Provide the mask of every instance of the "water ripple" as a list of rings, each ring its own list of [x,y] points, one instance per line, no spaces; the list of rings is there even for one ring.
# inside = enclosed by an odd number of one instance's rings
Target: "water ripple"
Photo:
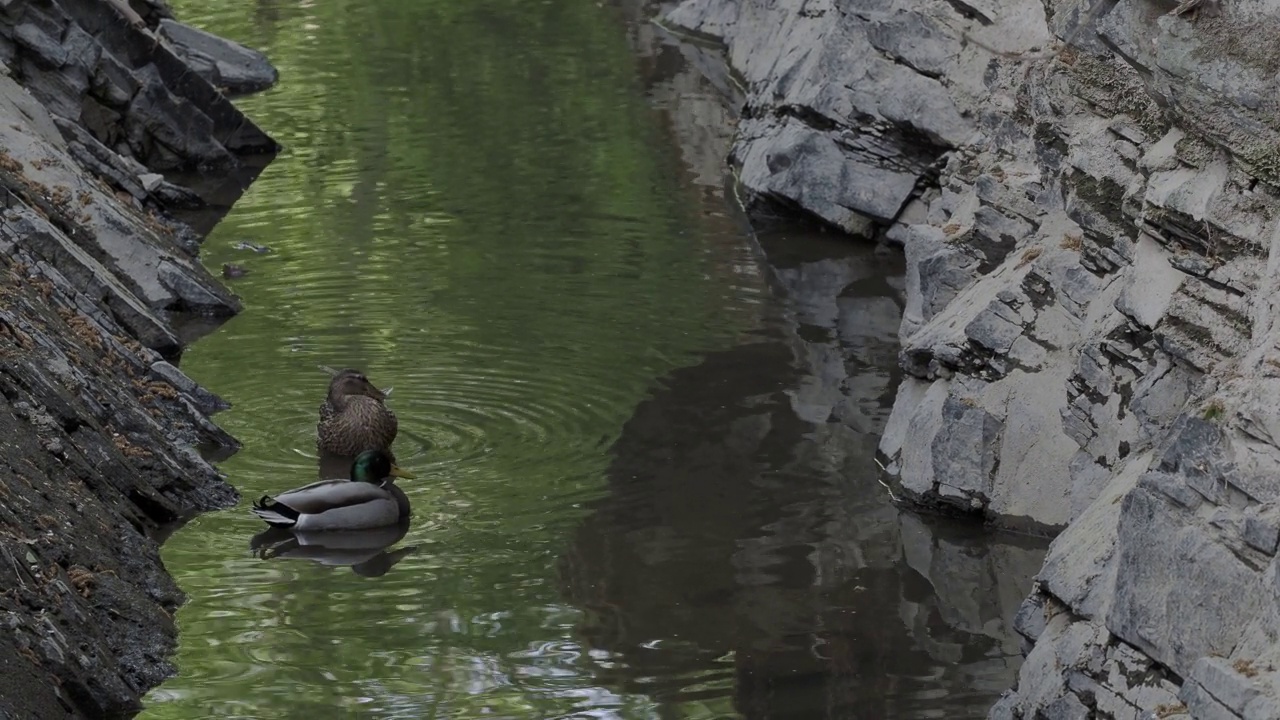
[[[265,50],[282,71],[278,89],[237,102],[288,148],[263,174],[201,248],[209,268],[237,262],[249,272],[232,284],[247,310],[186,352],[183,369],[234,404],[215,419],[245,446],[219,467],[244,496],[239,507],[198,517],[165,544],[164,559],[190,600],[180,611],[179,674],[148,697],[143,720],[231,717],[653,717],[654,704],[636,692],[604,687],[609,659],[579,645],[585,612],[565,603],[556,561],[604,485],[609,448],[656,378],[758,328],[767,296],[744,237],[721,216],[723,201],[695,188],[642,92],[623,32],[592,3],[395,0],[379,3],[214,3],[173,0],[182,18]],[[412,524],[391,549],[415,548],[378,576],[295,557],[261,558],[249,545],[263,524],[245,511],[251,499],[316,479],[316,415],[329,378],[319,367],[359,367],[390,394],[401,427],[393,450],[418,479],[401,482],[413,505]],[[264,254],[236,248],[242,240],[271,248]]]

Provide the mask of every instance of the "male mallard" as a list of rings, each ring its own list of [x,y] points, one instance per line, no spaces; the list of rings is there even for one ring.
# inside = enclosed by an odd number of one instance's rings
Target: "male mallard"
[[[272,497],[266,494],[254,504],[251,511],[270,525],[305,530],[358,530],[394,525],[409,516],[409,502],[403,491],[394,484],[394,477],[415,477],[395,466],[387,453],[381,450],[370,450],[361,453],[352,464],[350,480],[342,479],[323,480]]]
[[[320,420],[317,426],[317,447],[320,452],[339,456],[350,457],[368,449],[388,450],[397,435],[398,425],[396,416],[384,403],[386,395],[372,384],[362,372],[352,369],[343,369],[335,375],[330,383],[327,398],[319,409]]]

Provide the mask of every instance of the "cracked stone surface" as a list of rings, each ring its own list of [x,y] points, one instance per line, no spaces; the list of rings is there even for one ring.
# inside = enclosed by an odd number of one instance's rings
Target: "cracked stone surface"
[[[916,503],[974,515],[996,524],[1057,534],[1019,621],[1029,646],[1018,684],[992,709],[991,718],[1218,718],[1280,718],[1280,607],[1275,557],[1280,530],[1280,367],[1276,249],[1280,244],[1280,16],[1273,0],[1206,2],[1184,15],[1158,0],[1011,0],[862,0],[685,0],[664,16],[665,23],[719,38],[743,84],[743,116],[732,154],[749,202],[795,207],[854,235],[886,239],[903,247],[907,270],[899,362],[905,372],[879,450],[902,493]]]

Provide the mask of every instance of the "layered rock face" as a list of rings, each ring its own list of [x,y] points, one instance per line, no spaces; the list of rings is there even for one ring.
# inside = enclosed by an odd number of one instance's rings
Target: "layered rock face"
[[[174,367],[183,348],[170,323],[173,313],[233,314],[240,302],[206,272],[194,256],[200,239],[170,211],[202,204],[199,197],[164,174],[199,169],[210,175],[240,172],[277,146],[206,81],[188,69],[126,4],[94,0],[0,1],[0,356],[0,627],[0,718],[114,717],[137,709],[137,698],[171,671],[166,659],[177,633],[171,616],[183,597],[159,560],[158,543],[162,528],[197,511],[230,505],[237,495],[194,448],[233,451],[237,443],[206,417],[225,405]]]
[[[911,500],[1015,527],[1060,532],[1019,619],[1030,648],[1018,685],[992,712],[999,718],[1280,717],[1279,582],[1274,558],[1280,533],[1280,373],[1273,248],[1280,240],[1280,10],[1267,0],[1121,1],[687,0],[665,16],[665,23],[722,40],[747,97],[732,156],[752,200],[798,207],[851,233],[902,244],[907,260],[907,304],[900,331],[904,379],[880,447],[887,468]]]

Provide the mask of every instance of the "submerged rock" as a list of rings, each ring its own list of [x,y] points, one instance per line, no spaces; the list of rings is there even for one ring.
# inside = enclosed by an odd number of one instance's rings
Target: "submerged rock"
[[[907,302],[900,331],[904,380],[879,448],[900,489],[916,503],[974,515],[1002,525],[1059,532],[1022,618],[1030,648],[1017,689],[1000,700],[991,717],[1165,717],[1186,709],[1194,717],[1273,718],[1280,706],[1280,603],[1276,595],[1280,454],[1280,323],[1272,300],[1280,279],[1271,256],[1280,234],[1280,54],[1274,50],[1280,19],[1268,0],[1191,3],[1014,0],[1010,3],[886,0],[856,4],[795,0],[685,0],[665,21],[722,40],[747,93],[733,157],[751,197],[793,206],[854,234],[882,236],[903,246],[907,262]]]
[[[222,276],[227,279],[237,279],[246,276],[250,271],[243,266],[232,263],[224,263],[222,267]]]
[[[260,254],[266,254],[272,252],[270,247],[249,241],[242,240],[237,242],[232,245],[233,249],[249,251]]]

